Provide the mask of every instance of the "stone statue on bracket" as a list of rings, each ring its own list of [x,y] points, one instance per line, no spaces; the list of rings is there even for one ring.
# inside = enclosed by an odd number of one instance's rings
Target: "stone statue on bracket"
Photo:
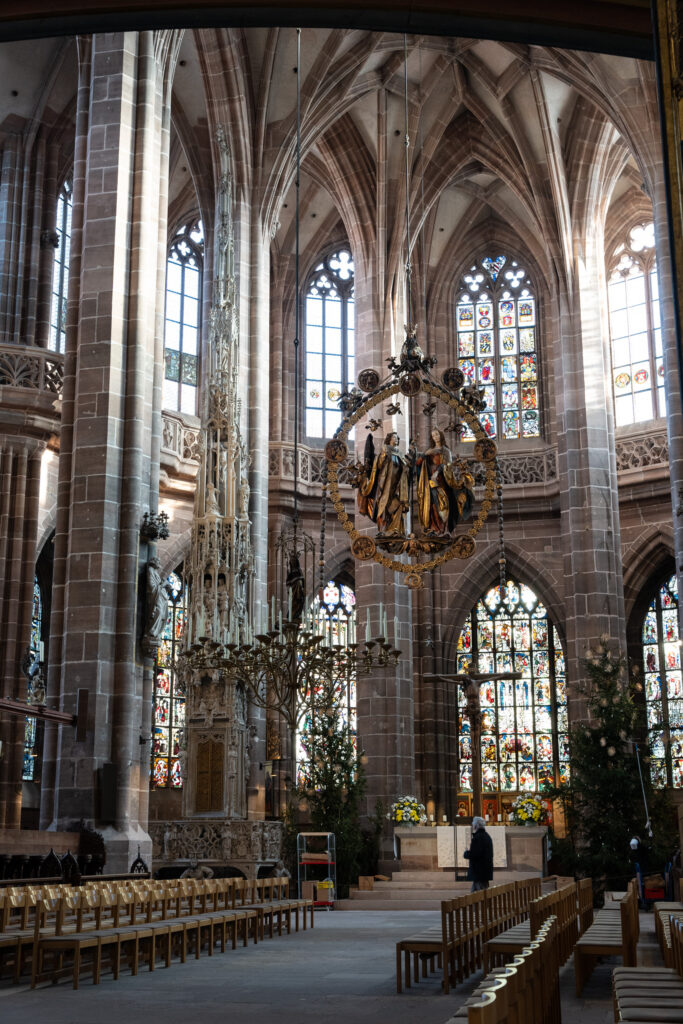
[[[167,621],[168,615],[169,602],[172,591],[170,584],[162,578],[161,569],[161,564],[158,558],[154,557],[148,561],[146,576],[146,625],[143,643],[146,654],[153,657],[159,646],[162,633]]]

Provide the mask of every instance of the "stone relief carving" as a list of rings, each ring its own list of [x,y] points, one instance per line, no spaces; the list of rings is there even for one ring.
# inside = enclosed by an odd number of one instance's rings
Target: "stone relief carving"
[[[164,413],[162,425],[162,452],[175,457],[182,462],[198,463],[201,455],[201,432],[196,428],[185,425],[177,415]]]
[[[240,821],[220,822],[208,821],[155,821],[149,823],[149,831],[153,844],[153,858],[158,861],[169,862],[189,860],[227,862],[251,862],[276,861],[281,855],[284,827],[281,821]]]

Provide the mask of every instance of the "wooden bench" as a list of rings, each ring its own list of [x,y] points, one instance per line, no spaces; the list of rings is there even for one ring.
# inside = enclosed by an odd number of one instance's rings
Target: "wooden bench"
[[[615,1021],[625,1021],[638,1023],[647,1021],[662,1024],[669,1022],[683,1021],[683,918],[672,916],[670,923],[673,966],[668,968],[636,967],[619,967],[614,969],[612,979],[615,1016]]]
[[[561,964],[567,961],[574,947],[578,934],[578,925],[577,888],[576,883],[571,883],[558,890],[532,900],[529,905],[529,918],[508,928],[487,940],[484,952],[484,969],[487,973],[491,966],[501,966],[530,942],[534,940],[544,921],[551,915],[556,917],[558,922],[558,940]]]
[[[625,967],[636,967],[636,952],[639,930],[637,886],[634,882],[629,884],[628,891],[620,902],[618,913],[612,910],[600,911],[594,922],[580,937],[574,947],[574,962],[576,994],[580,995],[599,958],[603,956],[621,956]]]
[[[122,961],[127,962],[134,976],[142,963],[152,972],[159,957],[170,967],[174,946],[182,963],[190,951],[198,959],[203,948],[212,956],[216,945],[224,952],[230,938],[234,950],[240,930],[245,947],[251,939],[256,943],[264,934],[264,921],[268,923],[268,935],[282,934],[283,924],[291,931],[292,902],[283,897],[287,880],[265,880],[256,884],[240,879],[183,880],[92,885],[52,897],[46,894],[38,897],[32,939],[27,945],[32,955],[32,986],[45,978],[57,981],[68,973],[76,989],[82,970],[91,969],[95,985],[99,982],[104,961],[108,962],[116,979],[119,975]]]
[[[532,898],[540,895],[541,883],[538,877],[505,884],[445,901],[441,905],[441,925],[402,939],[396,944],[396,962],[397,992],[403,991],[402,965],[405,964],[405,986],[409,988],[411,981],[411,956],[413,981],[418,982],[420,974],[419,965],[421,961],[423,978],[436,964],[442,971],[442,990],[448,994],[451,986],[463,980],[482,967],[486,940],[526,915]]]
[[[481,1024],[560,1024],[558,922],[553,915],[542,924],[536,940],[525,947],[504,968],[497,968],[487,975],[468,1000],[455,1013],[454,1020],[463,1019]]]

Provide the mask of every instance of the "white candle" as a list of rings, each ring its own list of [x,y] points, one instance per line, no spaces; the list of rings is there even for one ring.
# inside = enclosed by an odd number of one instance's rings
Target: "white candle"
[[[366,628],[365,639],[366,643],[370,641],[371,637],[370,624],[370,620],[369,609],[366,616]]]
[[[383,602],[380,602],[379,609],[378,628],[378,632],[381,636],[383,618],[384,616],[384,607]]]
[[[398,617],[394,615],[394,647],[397,648],[398,644]]]
[[[490,821],[489,820],[489,816],[487,813],[485,817],[486,822]]]
[[[430,822],[433,822],[434,820],[434,815],[432,814],[430,814],[429,817]]]
[[[292,619],[293,605],[293,591],[290,586],[288,589],[288,618],[291,622]]]
[[[272,595],[271,600],[271,629],[275,629],[276,618],[275,607],[275,597],[276,596]]]
[[[497,821],[500,823],[502,820],[502,816],[503,815],[499,814],[497,816]]]
[[[447,822],[447,816],[445,815],[443,815],[442,820],[444,823]]]
[[[387,616],[385,611],[382,618],[382,636],[386,639],[388,634],[387,625]]]

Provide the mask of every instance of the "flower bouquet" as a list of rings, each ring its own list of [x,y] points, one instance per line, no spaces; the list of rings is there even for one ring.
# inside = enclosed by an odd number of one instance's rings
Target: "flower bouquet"
[[[546,809],[540,796],[532,794],[530,795],[520,795],[513,801],[511,812],[511,819],[514,824],[527,824],[532,825],[545,823]]]
[[[415,797],[409,795],[400,798],[392,804],[390,809],[386,816],[392,821],[397,824],[404,825],[416,825],[426,823],[427,817],[424,805],[418,801]]]

